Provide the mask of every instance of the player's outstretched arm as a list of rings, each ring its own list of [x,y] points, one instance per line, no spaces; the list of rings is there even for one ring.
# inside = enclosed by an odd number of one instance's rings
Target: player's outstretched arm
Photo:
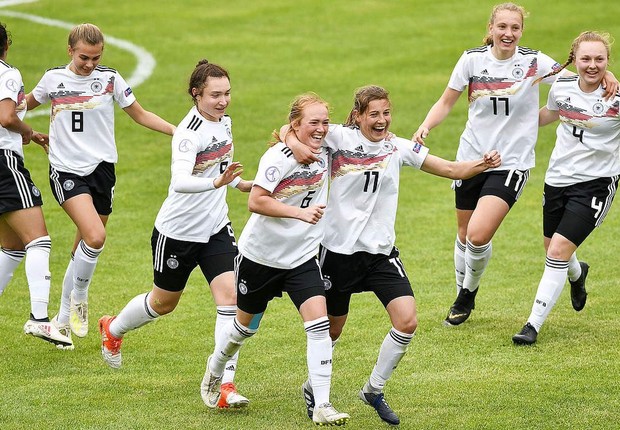
[[[424,145],[425,143],[424,139],[429,135],[430,130],[440,124],[447,116],[460,96],[462,92],[447,87],[442,95],[434,105],[432,106],[424,120],[412,137],[412,141]]]
[[[435,175],[452,179],[466,179],[474,176],[490,168],[498,168],[501,164],[501,158],[499,153],[495,149],[484,155],[482,159],[470,161],[449,161],[431,154],[428,154],[424,162],[421,167],[421,170]]]

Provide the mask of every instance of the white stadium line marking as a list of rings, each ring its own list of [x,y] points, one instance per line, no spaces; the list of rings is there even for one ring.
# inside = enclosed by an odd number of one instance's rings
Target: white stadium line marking
[[[152,74],[156,65],[156,61],[153,56],[147,50],[128,41],[105,34],[105,41],[106,45],[111,45],[129,52],[136,57],[137,63],[135,68],[127,79],[128,84],[132,87],[137,87],[147,80]],[[47,18],[29,14],[1,9],[2,7],[20,4],[37,2],[39,0],[4,0],[0,2],[0,15],[10,16],[43,25],[71,30],[76,24],[54,19]],[[35,111],[28,114],[30,116],[49,115],[48,111]]]

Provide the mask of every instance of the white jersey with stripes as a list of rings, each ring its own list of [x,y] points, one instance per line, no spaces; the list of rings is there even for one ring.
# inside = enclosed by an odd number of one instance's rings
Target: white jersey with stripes
[[[563,187],[604,177],[611,177],[620,174],[620,93],[608,101],[603,98],[604,91],[602,87],[590,93],[583,92],[579,87],[579,75],[568,77],[561,77],[553,85],[548,95],[547,108],[551,111],[558,111],[560,122],[557,128],[555,146],[551,155],[544,182],[552,186]]]
[[[491,53],[491,46],[483,46],[465,51],[457,62],[447,87],[463,92],[467,86],[469,106],[467,124],[461,136],[456,158],[459,161],[479,159],[486,153],[494,149],[500,152],[503,164],[495,170],[528,169],[535,165],[535,155],[534,151],[538,130],[539,91],[538,85],[531,86],[534,80],[560,67],[559,64],[543,53],[523,47],[518,47],[511,59],[499,60]],[[550,84],[557,78],[553,76],[542,81]]]
[[[233,141],[230,117],[225,116],[219,121],[209,121],[201,115],[196,107],[192,107],[177,127],[172,139],[172,153],[171,170],[173,175],[178,174],[178,165],[186,166],[192,171],[187,173],[197,177],[216,179],[233,160]],[[219,231],[229,222],[226,198],[227,186],[202,192],[190,193],[175,192],[171,183],[167,196],[155,220],[155,226],[159,232],[168,237],[178,240],[201,243],[209,242],[210,237]]]
[[[49,137],[49,160],[52,167],[59,171],[72,173],[82,176],[90,175],[101,161],[116,163],[118,158],[114,134],[114,101],[122,108],[128,107],[136,100],[130,87],[116,70],[100,65],[95,68],[89,76],[76,75],[67,65],[47,70],[32,92],[33,97],[41,104],[51,101]]]
[[[15,102],[16,106],[15,111],[19,119],[23,120],[27,110],[24,87],[21,75],[19,70],[0,60],[0,100],[10,99]],[[22,138],[19,133],[0,127],[0,149],[7,149],[13,151],[23,157]]]

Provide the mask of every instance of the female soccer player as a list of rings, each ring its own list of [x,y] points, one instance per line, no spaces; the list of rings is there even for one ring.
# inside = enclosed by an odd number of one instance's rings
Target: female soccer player
[[[54,321],[63,333],[70,337],[71,331],[80,337],[86,336],[88,331],[88,288],[106,237],[105,225],[112,210],[115,180],[114,165],[118,159],[114,135],[114,101],[133,119],[142,126],[170,135],[174,132],[174,126],[152,113],[143,109],[134,96],[130,87],[116,70],[100,65],[104,47],[104,36],[96,25],[86,23],[74,27],[68,38],[68,53],[71,60],[69,64],[48,70],[31,93],[26,96],[28,109],[33,109],[51,100],[49,143],[50,183],[55,198],[77,227],[76,239],[63,283],[60,311]]]
[[[522,7],[511,3],[503,3],[493,8],[483,46],[465,51],[456,65],[447,87],[441,97],[433,106],[412,139],[423,144],[430,130],[440,124],[449,113],[464,89],[468,87],[469,112],[467,124],[461,136],[456,160],[470,160],[478,158],[492,147],[501,153],[503,161],[501,167],[467,180],[454,182],[457,222],[457,234],[454,253],[457,297],[445,320],[447,325],[458,325],[467,320],[474,306],[480,280],[490,259],[492,251],[491,240],[511,208],[520,196],[529,177],[529,170],[535,165],[534,148],[537,137],[539,97],[539,87],[533,84],[534,79],[561,68],[559,64],[541,52],[519,46],[526,12]],[[542,81],[550,85],[557,77],[550,75]],[[610,74],[608,80],[618,82]]]
[[[529,345],[535,343],[541,327],[557,300],[568,277],[571,287],[571,299],[573,308],[579,312],[585,305],[587,296],[585,282],[589,267],[586,263],[578,261],[575,252],[592,231],[601,224],[607,214],[616,193],[620,171],[620,93],[610,100],[604,101],[602,83],[610,56],[610,35],[586,30],[573,41],[568,60],[563,67],[573,62],[579,75],[559,78],[553,85],[548,96],[547,105],[540,110],[540,126],[559,120],[556,142],[545,177],[543,213],[544,244],[546,252],[545,268],[537,290],[531,313],[523,329],[512,337],[514,344]],[[580,274],[571,276],[571,272]]]
[[[245,340],[256,333],[259,323],[270,300],[286,291],[303,318],[307,341],[307,363],[317,404],[311,418],[317,425],[344,425],[350,416],[337,411],[329,402],[332,367],[332,352],[325,299],[325,285],[316,257],[319,244],[323,237],[324,223],[320,222],[327,198],[328,164],[326,149],[322,149],[317,161],[307,165],[296,161],[290,149],[283,142],[276,142],[261,158],[249,199],[249,208],[252,214],[240,237],[239,244],[240,254],[236,259],[237,313],[233,322],[227,325],[222,336],[217,339],[213,354],[209,356],[201,390],[206,406],[215,407],[220,396],[220,383],[226,361],[237,352]],[[292,132],[304,145],[319,149],[328,130],[328,104],[315,94],[306,94],[298,97],[292,103],[289,119]]]
[[[241,179],[241,165],[233,160],[233,144],[231,119],[225,114],[231,100],[231,86],[228,72],[220,66],[201,59],[190,76],[188,92],[195,104],[178,126],[172,140],[172,174],[169,193],[156,218],[152,238],[154,282],[151,292],[139,295],[132,299],[116,317],[104,316],[98,321],[102,339],[102,356],[111,367],[121,367],[121,342],[126,333],[171,312],[176,308],[191,273],[196,266],[200,267],[210,287],[217,310],[215,337],[218,338],[226,322],[234,319],[236,308],[236,294],[233,270],[237,247],[228,214],[226,184],[248,193],[252,183]],[[245,407],[249,401],[237,393],[233,381],[237,360],[236,354],[227,364],[219,407]]]
[[[32,131],[31,127],[23,121],[27,109],[23,82],[19,70],[7,64],[6,60],[11,39],[5,25],[0,22],[0,245],[0,296],[20,262],[25,257],[25,270],[30,292],[31,306],[30,319],[24,324],[24,333],[33,335],[56,345],[60,348],[71,348],[72,344],[70,339],[62,334],[49,320],[48,309],[51,276],[49,270],[49,260],[51,241],[47,231],[41,207],[42,201],[40,192],[31,179],[30,174],[24,165],[22,144],[27,144],[32,140],[40,144],[45,144],[48,137]]]
[[[416,304],[412,288],[395,244],[395,226],[398,198],[400,170],[403,166],[410,166],[435,175],[456,179],[467,178],[500,165],[501,159],[497,151],[492,151],[479,160],[452,162],[429,154],[429,148],[395,136],[388,140],[391,121],[391,104],[388,91],[372,84],[356,91],[352,110],[344,125],[332,125],[324,141],[330,152],[331,180],[329,199],[324,219],[325,231],[319,258],[322,272],[327,282],[326,296],[331,338],[334,345],[340,336],[348,316],[351,295],[365,291],[374,292],[388,312],[392,325],[380,348],[378,358],[369,379],[359,393],[361,400],[375,408],[380,418],[390,424],[399,425],[400,419],[384,399],[383,388],[402,358],[417,328]],[[311,375],[301,388],[310,415],[315,405]],[[292,137],[286,141],[304,160],[307,156]]]

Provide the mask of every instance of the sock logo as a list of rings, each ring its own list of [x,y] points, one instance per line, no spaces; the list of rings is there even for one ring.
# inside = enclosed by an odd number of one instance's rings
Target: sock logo
[[[321,365],[327,365],[332,363],[332,360],[330,359],[328,360],[321,360]]]

